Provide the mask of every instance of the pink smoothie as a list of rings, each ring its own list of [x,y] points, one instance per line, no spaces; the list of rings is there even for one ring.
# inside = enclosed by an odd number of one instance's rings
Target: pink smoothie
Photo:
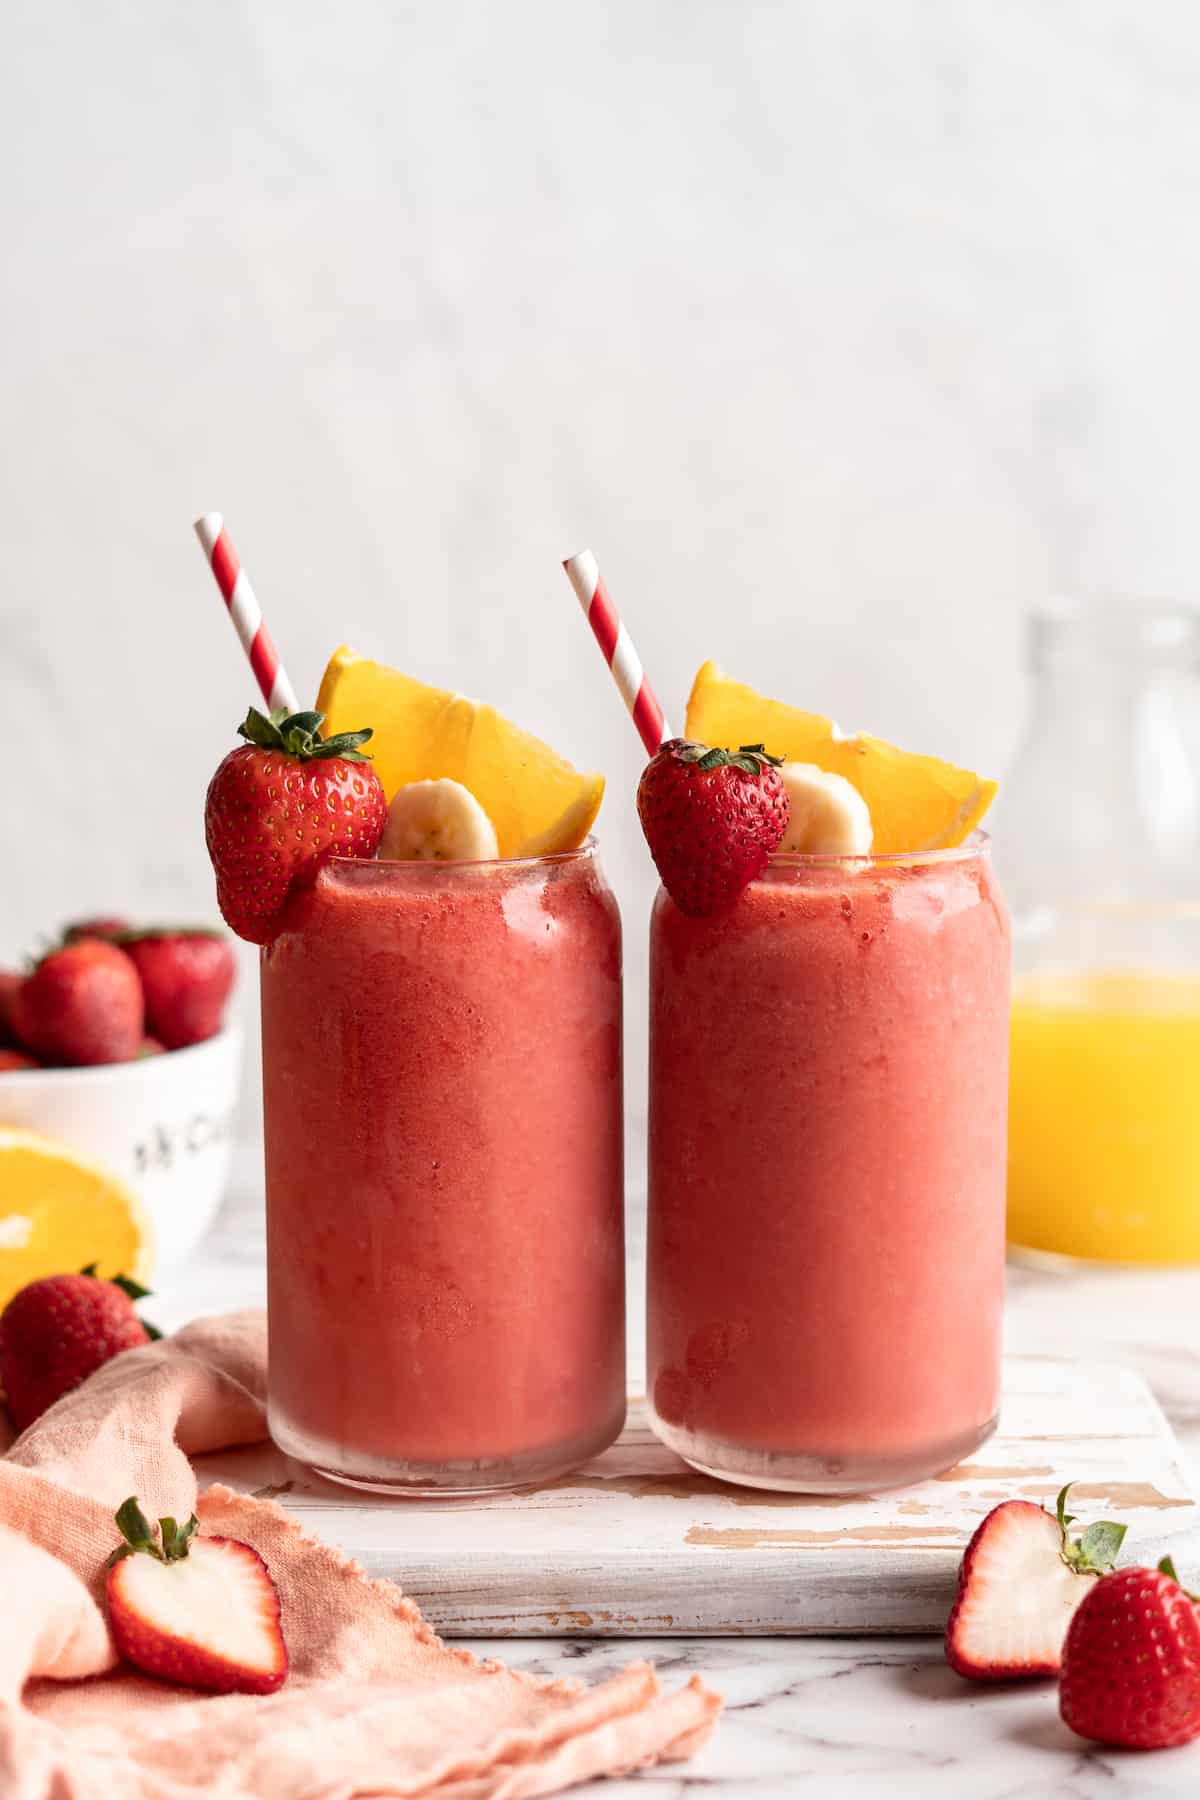
[[[261,959],[267,1179],[271,1433],[287,1452],[341,1478],[401,1487],[466,1491],[543,1478],[589,1456],[617,1436],[624,1414],[620,928],[617,908],[591,850],[541,861],[466,865],[330,863]]]
[[[779,859],[723,919],[690,921],[660,892],[652,920],[649,1283],[649,1384],[659,1434],[705,1469],[753,1484],[832,1492],[901,1483],[949,1467],[988,1435],[998,1407],[1003,1284],[1009,922],[986,852],[956,851],[905,863]]]

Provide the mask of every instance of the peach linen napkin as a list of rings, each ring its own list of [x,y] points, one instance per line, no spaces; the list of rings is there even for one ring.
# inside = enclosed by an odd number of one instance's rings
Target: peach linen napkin
[[[650,1664],[636,1663],[595,1687],[536,1680],[442,1643],[404,1594],[307,1534],[275,1503],[212,1486],[199,1498],[188,1455],[264,1437],[265,1322],[261,1312],[198,1321],[168,1340],[122,1354],[50,1410],[0,1458],[0,1800],[193,1800],[201,1792],[226,1800],[353,1800],[357,1796],[437,1796],[439,1800],[496,1800],[547,1794],[586,1779],[689,1756],[707,1739],[722,1702],[697,1679],[665,1698]],[[113,1512],[133,1492],[151,1516],[199,1514],[201,1530],[243,1538],[263,1554],[279,1589],[292,1673],[272,1697],[201,1696],[117,1665],[102,1606],[104,1560],[118,1539]]]

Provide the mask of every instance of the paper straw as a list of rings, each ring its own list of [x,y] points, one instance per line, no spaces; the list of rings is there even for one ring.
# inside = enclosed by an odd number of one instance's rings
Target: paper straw
[[[269,710],[283,709],[290,714],[299,710],[297,697],[268,632],[255,594],[224,526],[221,513],[212,512],[195,521],[194,527]]]
[[[588,549],[564,561],[563,566],[649,755],[654,756],[665,742],[674,735],[647,679],[640,658],[600,575],[595,557]]]

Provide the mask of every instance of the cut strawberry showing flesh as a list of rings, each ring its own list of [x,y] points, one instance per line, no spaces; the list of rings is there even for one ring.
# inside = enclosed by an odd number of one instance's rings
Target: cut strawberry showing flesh
[[[126,1541],[113,1555],[107,1581],[109,1623],[119,1654],[143,1672],[194,1688],[226,1693],[271,1694],[283,1684],[288,1674],[288,1658],[281,1628],[279,1597],[264,1560],[250,1545],[225,1537],[199,1537],[194,1515],[182,1528],[170,1517],[160,1520],[157,1534],[131,1497],[116,1515]]]
[[[947,1660],[958,1673],[972,1680],[991,1681],[1055,1675],[1061,1666],[1063,1646],[1073,1614],[1099,1575],[1111,1569],[1126,1531],[1124,1526],[1105,1521],[1093,1524],[1076,1539],[1067,1530],[1075,1519],[1064,1511],[1068,1487],[1058,1496],[1057,1517],[1032,1502],[1017,1500],[1001,1503],[986,1516],[969,1542],[960,1567],[958,1593],[946,1627],[945,1645]]]

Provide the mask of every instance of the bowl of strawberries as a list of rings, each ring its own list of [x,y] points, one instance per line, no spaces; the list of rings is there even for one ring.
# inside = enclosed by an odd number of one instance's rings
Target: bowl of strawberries
[[[160,1267],[185,1258],[215,1218],[227,1178],[241,1061],[241,1030],[226,1018],[237,966],[228,936],[205,927],[137,927],[120,918],[95,918],[69,926],[46,953],[22,970],[0,968],[0,1125],[38,1132],[96,1160],[134,1187],[150,1217]]]

